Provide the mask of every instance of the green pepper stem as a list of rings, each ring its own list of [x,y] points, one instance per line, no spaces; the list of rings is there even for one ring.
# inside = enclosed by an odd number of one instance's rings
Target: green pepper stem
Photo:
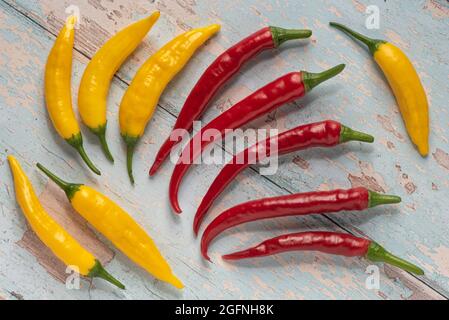
[[[79,133],[66,140],[70,145],[76,149],[84,161],[91,170],[98,175],[101,175],[100,171],[96,168],[87,155],[84,149],[83,145],[83,141],[81,133],[79,131]]]
[[[390,204],[400,203],[401,202],[401,198],[399,196],[393,195],[380,194],[376,192],[372,191],[369,191],[369,198],[368,207],[371,208],[379,205]]]
[[[334,22],[329,22],[330,26],[334,27],[353,37],[358,40],[365,44],[368,48],[371,54],[374,55],[378,48],[381,44],[385,43],[385,41],[383,40],[377,39],[373,39],[363,35],[341,24]]]
[[[130,144],[128,145],[127,146],[127,170],[131,183],[134,184],[134,180],[132,167],[133,157],[135,146],[135,145]]]
[[[304,83],[307,92],[308,91],[309,91],[321,83],[335,76],[341,72],[345,67],[345,64],[339,64],[339,65],[324,71],[320,73],[312,73],[304,71],[300,72],[302,73],[302,79]]]
[[[286,29],[278,27],[273,26],[269,26],[270,30],[272,34],[273,42],[276,48],[277,47],[287,41],[295,39],[299,39],[308,38],[312,35],[312,31],[307,29]]]
[[[349,141],[359,141],[364,142],[371,143],[374,141],[374,137],[368,134],[354,130],[350,128],[343,125],[341,125],[340,138],[340,143],[343,143]]]
[[[424,275],[424,271],[419,267],[390,253],[377,243],[373,241],[369,246],[366,256],[367,259],[374,262],[384,262],[391,265],[395,266],[401,269],[412,273],[418,275]]]
[[[102,149],[105,155],[108,159],[109,160],[113,163],[114,163],[114,159],[109,149],[105,136],[104,132],[103,134],[99,135],[98,135]]]
[[[64,191],[69,199],[70,200],[73,198],[74,194],[78,191],[81,184],[68,183],[55,175],[42,165],[39,163],[37,163],[37,167],[54,182]]]
[[[79,153],[81,157],[87,165],[95,174],[100,175],[101,175],[101,173],[95,166],[91,161],[87,155],[84,149],[82,144],[76,148]]]
[[[103,152],[109,161],[114,162],[114,159],[109,149],[106,139],[106,125],[108,124],[103,124],[105,125],[102,125],[97,128],[90,128],[91,131],[99,138],[100,142]]]
[[[98,277],[103,279],[113,284],[119,288],[121,289],[125,289],[125,286],[119,281],[106,271],[100,262],[96,259],[95,260],[95,264],[93,268],[89,272],[88,276],[93,277]]]
[[[136,136],[130,136],[125,134],[121,134],[124,140],[127,147],[127,169],[130,180],[133,185],[134,183],[134,179],[132,169],[132,165],[134,150],[137,143],[140,137]]]

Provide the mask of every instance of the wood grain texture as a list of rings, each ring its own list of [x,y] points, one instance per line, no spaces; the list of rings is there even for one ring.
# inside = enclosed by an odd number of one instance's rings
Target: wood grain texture
[[[449,204],[448,88],[447,27],[449,12],[446,1],[412,1],[408,2],[360,1],[177,1],[49,1],[0,0],[0,78],[1,147],[0,178],[2,189],[0,196],[0,296],[7,298],[92,298],[105,299],[228,298],[303,299],[329,298],[346,299],[439,299],[449,295],[449,244],[447,208]],[[185,213],[175,218],[168,205],[167,190],[173,164],[167,163],[154,179],[147,178],[147,170],[159,146],[168,134],[187,95],[204,69],[223,50],[248,34],[267,24],[288,27],[307,27],[314,30],[312,40],[287,44],[282,49],[263,54],[250,64],[219,94],[204,117],[209,120],[255,89],[289,71],[303,69],[318,71],[342,62],[348,65],[342,76],[315,89],[308,97],[286,106],[249,126],[285,130],[306,122],[333,119],[374,135],[377,141],[371,146],[353,143],[326,150],[315,149],[282,157],[277,175],[263,177],[249,169],[237,179],[214,206],[208,220],[226,208],[249,199],[303,191],[360,185],[402,196],[403,202],[401,206],[375,208],[362,213],[346,213],[329,217],[290,218],[249,224],[228,232],[212,246],[213,265],[205,264],[200,258],[198,244],[190,231],[193,215],[210,182],[218,172],[219,166],[199,166],[188,175],[181,189],[180,200]],[[133,215],[152,236],[187,287],[183,292],[177,292],[156,281],[118,252],[107,268],[128,286],[124,294],[97,280],[94,289],[68,290],[41,267],[34,256],[16,244],[26,231],[26,224],[14,200],[11,176],[5,158],[8,153],[16,154],[38,190],[44,191],[47,180],[34,169],[34,162],[42,162],[67,179],[92,185],[114,199]],[[43,101],[43,73],[46,57],[66,16],[65,8],[72,4],[79,6],[82,19],[75,41],[76,50],[73,77],[74,102],[79,81],[86,64],[104,40],[127,24],[157,9],[161,10],[161,18],[140,47],[119,72],[112,85],[108,113],[109,124],[108,137],[116,162],[113,166],[104,159],[96,140],[83,127],[88,153],[104,173],[99,179],[91,175],[71,148],[57,137],[49,122]],[[137,151],[135,162],[136,187],[130,186],[124,167],[124,148],[117,128],[117,109],[124,90],[143,61],[172,37],[187,29],[213,22],[222,23],[222,31],[196,54],[186,67],[168,87]],[[220,260],[219,255],[282,233],[309,229],[345,230],[373,238],[398,254],[424,267],[427,275],[419,279],[392,268],[381,268],[381,290],[370,290],[365,287],[367,261],[312,254],[290,254],[231,265]],[[425,159],[420,158],[409,142],[394,100],[382,75],[365,50],[327,25],[330,20],[342,21],[368,34],[391,41],[405,50],[418,70],[429,97],[431,108],[431,155]],[[367,4],[378,4],[381,14],[381,30],[364,30],[365,8]]]

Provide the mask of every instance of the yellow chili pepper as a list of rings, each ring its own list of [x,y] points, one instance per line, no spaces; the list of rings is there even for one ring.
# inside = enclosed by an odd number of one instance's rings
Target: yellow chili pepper
[[[81,132],[72,107],[71,88],[72,56],[74,37],[74,28],[76,21],[76,17],[72,16],[67,19],[64,26],[60,32],[48,57],[45,72],[45,96],[47,108],[51,119],[54,126],[59,135],[78,151],[82,158],[91,170],[100,176],[101,172],[95,167],[88,157],[83,147],[83,142]]]
[[[121,134],[127,146],[127,165],[128,173],[132,183],[134,183],[132,171],[132,159],[135,146],[140,137],[143,135],[146,125],[151,118],[159,101],[160,96],[167,85],[171,80],[184,66],[198,48],[200,46],[220,29],[220,25],[214,24],[206,27],[194,29],[178,36],[162,47],[158,52],[153,55],[140,67],[126,92],[123,97],[120,105],[119,116]]]
[[[416,146],[419,152],[422,156],[426,156],[429,151],[429,145],[428,141],[429,133],[429,123],[428,104],[427,97],[418,75],[412,64],[405,54],[398,48],[392,44],[382,40],[372,39],[358,33],[338,23],[331,22],[330,25],[335,27],[352,36],[367,45],[375,60],[385,75],[392,89],[395,96],[407,130],[412,141]]]
[[[83,121],[92,132],[99,137],[102,148],[105,154],[110,161],[114,161],[107,144],[105,136],[107,121],[106,117],[107,103],[107,97],[111,81],[114,75],[125,60],[136,48],[158,19],[160,15],[158,11],[145,18],[128,26],[120,31],[111,38],[99,49],[85,69],[79,88],[78,99],[79,112]]]
[[[9,155],[8,159],[14,179],[16,199],[32,229],[43,243],[62,261],[69,266],[75,266],[77,271],[82,275],[90,277],[99,277],[110,282],[120,288],[125,289],[124,285],[114,278],[105,270],[101,264],[90,252],[85,249],[61,226],[45,211],[38,199],[30,182],[15,157]]]
[[[161,255],[153,241],[143,229],[143,228],[136,223],[129,214],[108,198],[97,191],[87,186],[80,184],[75,184],[66,182],[57,177],[39,163],[36,166],[41,170],[60,187],[64,190],[70,202],[75,210],[119,249],[133,261],[158,279],[171,284],[177,288],[183,288],[183,284],[172,272],[169,265]]]

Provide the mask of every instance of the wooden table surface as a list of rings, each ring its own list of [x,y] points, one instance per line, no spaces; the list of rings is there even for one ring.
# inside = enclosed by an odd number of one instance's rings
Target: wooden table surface
[[[446,299],[449,295],[449,97],[448,39],[449,6],[446,0],[383,1],[379,0],[330,1],[218,0],[68,0],[0,0],[0,185],[0,299],[241,299]],[[284,130],[308,122],[333,119],[376,136],[375,144],[350,143],[330,149],[316,149],[281,157],[278,172],[271,176],[260,176],[255,168],[246,170],[224,193],[208,215],[208,221],[224,209],[249,199],[305,191],[365,186],[376,191],[397,194],[404,200],[399,206],[380,207],[360,212],[298,218],[294,217],[243,225],[224,234],[210,247],[213,264],[205,263],[199,255],[199,240],[194,238],[191,228],[194,212],[220,166],[199,165],[186,177],[180,191],[180,202],[185,212],[176,217],[169,208],[167,190],[173,164],[167,162],[156,177],[149,179],[147,170],[163,140],[168,134],[187,95],[203,71],[218,54],[243,37],[266,25],[313,29],[311,40],[288,43],[278,50],[264,53],[246,66],[215,99],[204,118],[209,120],[260,86],[292,70],[318,71],[343,62],[347,67],[341,75],[315,89],[308,97],[284,106],[250,126]],[[108,106],[108,139],[116,160],[114,166],[105,159],[95,138],[83,127],[86,151],[103,172],[101,178],[91,174],[72,149],[57,136],[49,121],[43,99],[43,74],[47,55],[67,14],[65,9],[71,5],[78,6],[81,17],[80,27],[76,34],[73,73],[73,98],[75,102],[79,82],[86,64],[102,43],[119,29],[157,9],[162,16],[139,48],[120,70],[112,82]],[[135,165],[136,186],[131,187],[126,173],[124,147],[118,131],[118,104],[137,69],[150,55],[178,33],[210,23],[221,23],[222,31],[198,51],[182,72],[168,86],[136,152]],[[86,183],[100,190],[124,207],[150,233],[176,273],[187,285],[182,292],[155,280],[132,263],[71,210],[64,195],[34,167],[39,161],[68,180]],[[82,280],[80,290],[68,290],[64,284],[65,268],[29,230],[22,213],[16,203],[10,170],[6,160],[8,153],[19,159],[51,214],[102,260],[110,271],[126,284],[127,290],[121,291],[100,280]],[[339,257],[313,253],[293,253],[238,263],[226,263],[219,258],[221,254],[257,243],[263,239],[284,233],[311,229],[344,231],[374,239],[395,253],[423,267],[426,276],[419,277],[379,264],[380,287],[366,287],[369,263],[365,259]],[[431,124],[430,151],[428,158],[421,158],[409,141],[394,99],[380,71],[363,48],[327,24],[333,20],[343,22],[366,34],[393,42],[405,51],[417,69],[429,97]],[[380,11],[380,30],[365,30],[366,5],[377,5]]]

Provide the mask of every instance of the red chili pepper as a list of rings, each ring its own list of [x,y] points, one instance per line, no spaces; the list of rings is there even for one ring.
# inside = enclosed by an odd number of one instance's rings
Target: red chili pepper
[[[354,141],[373,142],[374,138],[370,135],[361,132],[355,131],[335,121],[328,120],[320,122],[303,125],[271,137],[248,148],[233,157],[233,158],[220,172],[211,185],[197,210],[194,220],[193,227],[195,234],[197,234],[201,223],[207,212],[215,200],[221,193],[238,174],[252,163],[261,161],[273,155],[270,149],[271,146],[277,146],[276,150],[278,155],[284,154],[313,147],[331,147],[343,142]]]
[[[289,251],[317,251],[337,255],[352,257],[359,256],[364,257],[373,262],[384,262],[402,269],[409,272],[422,276],[424,272],[421,268],[390,253],[377,243],[368,239],[357,237],[349,234],[330,232],[302,232],[284,235],[267,240],[254,247],[245,250],[222,256],[223,259],[230,260],[237,260],[256,257],[261,257]]]
[[[313,33],[309,30],[285,29],[271,26],[263,28],[247,37],[224,52],[219,56],[215,60],[205,71],[192,90],[187,98],[174,126],[173,130],[182,129],[190,131],[194,121],[199,119],[199,118],[205,110],[209,102],[217,92],[232,76],[236,74],[243,65],[252,58],[264,50],[276,48],[281,44],[286,41],[294,39],[307,38]],[[150,176],[154,175],[175,145],[179,142],[168,137],[161,147],[149,172]]]
[[[250,201],[233,207],[225,211],[215,218],[208,226],[204,232],[201,241],[201,252],[204,258],[210,260],[207,253],[210,242],[219,234],[225,230],[244,223],[263,219],[290,216],[308,215],[318,213],[320,214],[333,212],[355,210],[359,211],[379,205],[397,203],[401,201],[400,197],[392,195],[385,195],[374,192],[362,187],[358,187],[345,190],[339,189],[328,191],[323,191],[293,194]]]
[[[303,96],[313,88],[322,82],[338,74],[344,69],[345,65],[342,64],[320,73],[311,73],[303,71],[289,73],[266,85],[245,98],[221,114],[204,127],[194,136],[183,150],[181,155],[175,167],[170,181],[169,190],[169,198],[174,211],[178,213],[182,212],[178,202],[178,190],[183,177],[195,159],[202,154],[202,152],[206,146],[224,136],[226,130],[236,129],[261,116],[272,111],[282,105]],[[217,132],[217,134],[206,141],[202,139],[203,132]],[[199,147],[195,146],[199,143]]]

